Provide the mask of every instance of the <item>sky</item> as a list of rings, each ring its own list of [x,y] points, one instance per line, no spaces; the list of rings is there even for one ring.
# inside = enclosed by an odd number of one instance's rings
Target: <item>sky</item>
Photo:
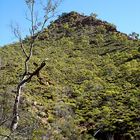
[[[140,0],[63,0],[57,11],[58,11],[57,14],[60,15],[64,12],[77,11],[75,12],[83,13],[86,15],[90,15],[91,13],[95,13],[97,14],[99,19],[105,20],[111,23],[116,25],[118,30],[120,31],[128,34],[134,31],[135,32],[140,34],[140,19],[139,15],[140,11]],[[26,14],[27,9],[25,4],[25,0],[0,0],[0,46],[6,45],[16,41],[16,39],[11,31],[10,27],[11,23],[16,23],[20,26],[23,36],[25,36],[27,32],[29,23],[26,19],[25,12]]]

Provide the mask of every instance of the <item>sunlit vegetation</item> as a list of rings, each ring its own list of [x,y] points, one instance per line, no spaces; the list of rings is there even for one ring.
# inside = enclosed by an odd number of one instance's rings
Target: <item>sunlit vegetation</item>
[[[34,55],[32,59],[38,64],[44,59],[48,58],[46,67],[41,71],[42,83],[35,77],[32,80],[23,90],[24,94],[21,101],[21,107],[20,114],[21,120],[17,132],[14,134],[10,134],[11,139],[17,139],[21,140],[26,138],[33,140],[42,140],[43,138],[49,140],[93,140],[94,138],[111,137],[115,140],[136,140],[140,139],[140,41],[136,38],[131,38],[125,34],[118,31],[114,25],[100,20],[96,18],[96,15],[86,16],[74,12],[62,14],[58,19],[50,24],[39,37],[36,43],[36,47],[33,52]],[[17,84],[23,71],[22,67],[23,63],[23,56],[18,43],[17,43],[0,48],[0,130],[0,139],[6,135],[10,135],[9,127],[14,99],[15,93],[15,87]],[[24,40],[28,45],[29,37]],[[32,65],[31,69],[36,69]]]

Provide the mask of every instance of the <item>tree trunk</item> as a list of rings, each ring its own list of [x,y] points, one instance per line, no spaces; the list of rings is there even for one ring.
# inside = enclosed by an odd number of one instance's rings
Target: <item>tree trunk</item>
[[[18,113],[20,100],[23,84],[24,86],[24,81],[26,78],[26,77],[25,75],[19,84],[17,88],[16,96],[14,105],[13,110],[13,115],[12,122],[10,127],[11,131],[17,130],[16,129],[18,125],[19,117],[19,115]]]
[[[110,133],[108,133],[106,134],[107,140],[114,140],[114,134]]]
[[[12,122],[10,127],[11,131],[12,131],[16,130],[18,125],[19,119],[19,113],[18,115],[19,110],[20,96],[21,98],[22,89],[25,85],[25,84],[31,80],[33,76],[38,75],[41,69],[46,65],[45,60],[40,64],[40,65],[37,69],[36,67],[36,71],[35,69],[32,73],[31,72],[29,76],[25,75],[27,74],[27,72],[25,73],[21,81],[17,87],[17,91],[14,105],[13,110],[13,115]]]

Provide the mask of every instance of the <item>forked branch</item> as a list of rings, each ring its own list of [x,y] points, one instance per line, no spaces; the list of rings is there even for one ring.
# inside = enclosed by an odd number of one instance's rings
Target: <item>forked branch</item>
[[[29,18],[27,15],[26,18],[30,23],[29,32],[30,37],[28,51],[25,49],[25,45],[21,35],[21,33],[18,25],[16,28],[12,26],[12,30],[14,34],[18,39],[20,44],[20,49],[21,47],[24,57],[25,55],[24,66],[24,71],[22,77],[22,78],[18,84],[17,87],[16,95],[13,110],[13,115],[12,122],[10,127],[12,132],[16,130],[18,125],[19,119],[19,105],[22,92],[22,88],[26,85],[26,83],[30,82],[33,76],[38,76],[39,73],[46,64],[46,63],[44,60],[40,65],[40,66],[35,69],[31,74],[29,68],[29,63],[32,57],[32,53],[35,46],[35,43],[38,38],[39,35],[43,32],[45,25],[48,21],[48,20],[54,16],[55,12],[56,9],[61,0],[47,0],[47,4],[43,4],[43,0],[42,1],[40,0],[40,3],[41,1],[43,7],[42,7],[45,12],[43,16],[43,20],[41,22],[36,20],[38,19],[35,9],[35,5],[37,0],[25,0],[29,10]]]

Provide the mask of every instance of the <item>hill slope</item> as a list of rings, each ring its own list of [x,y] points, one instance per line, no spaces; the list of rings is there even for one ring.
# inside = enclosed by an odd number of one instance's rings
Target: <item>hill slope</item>
[[[132,39],[125,34],[118,31],[115,26],[111,24],[91,16],[84,16],[74,12],[64,14],[55,21],[40,35],[33,53],[34,55],[31,64],[34,62],[38,63],[46,58],[49,58],[47,65],[41,73],[44,83],[39,83],[36,78],[32,79],[32,80],[23,91],[24,93],[21,102],[21,110],[20,112],[21,120],[17,135],[17,139],[42,139],[43,135],[46,139],[71,140],[92,139],[94,135],[98,140],[101,136],[103,140],[107,137],[112,137],[116,140],[140,139],[140,68],[140,41]],[[22,72],[23,58],[18,42],[11,45],[0,48],[0,56],[1,60],[0,71],[0,86],[1,122],[10,116],[11,116],[11,106],[13,105],[15,88]],[[4,125],[0,126],[0,133],[6,134],[9,133],[8,127],[10,120],[8,120]],[[25,41],[28,50],[28,37]],[[33,70],[35,67],[31,65]]]

